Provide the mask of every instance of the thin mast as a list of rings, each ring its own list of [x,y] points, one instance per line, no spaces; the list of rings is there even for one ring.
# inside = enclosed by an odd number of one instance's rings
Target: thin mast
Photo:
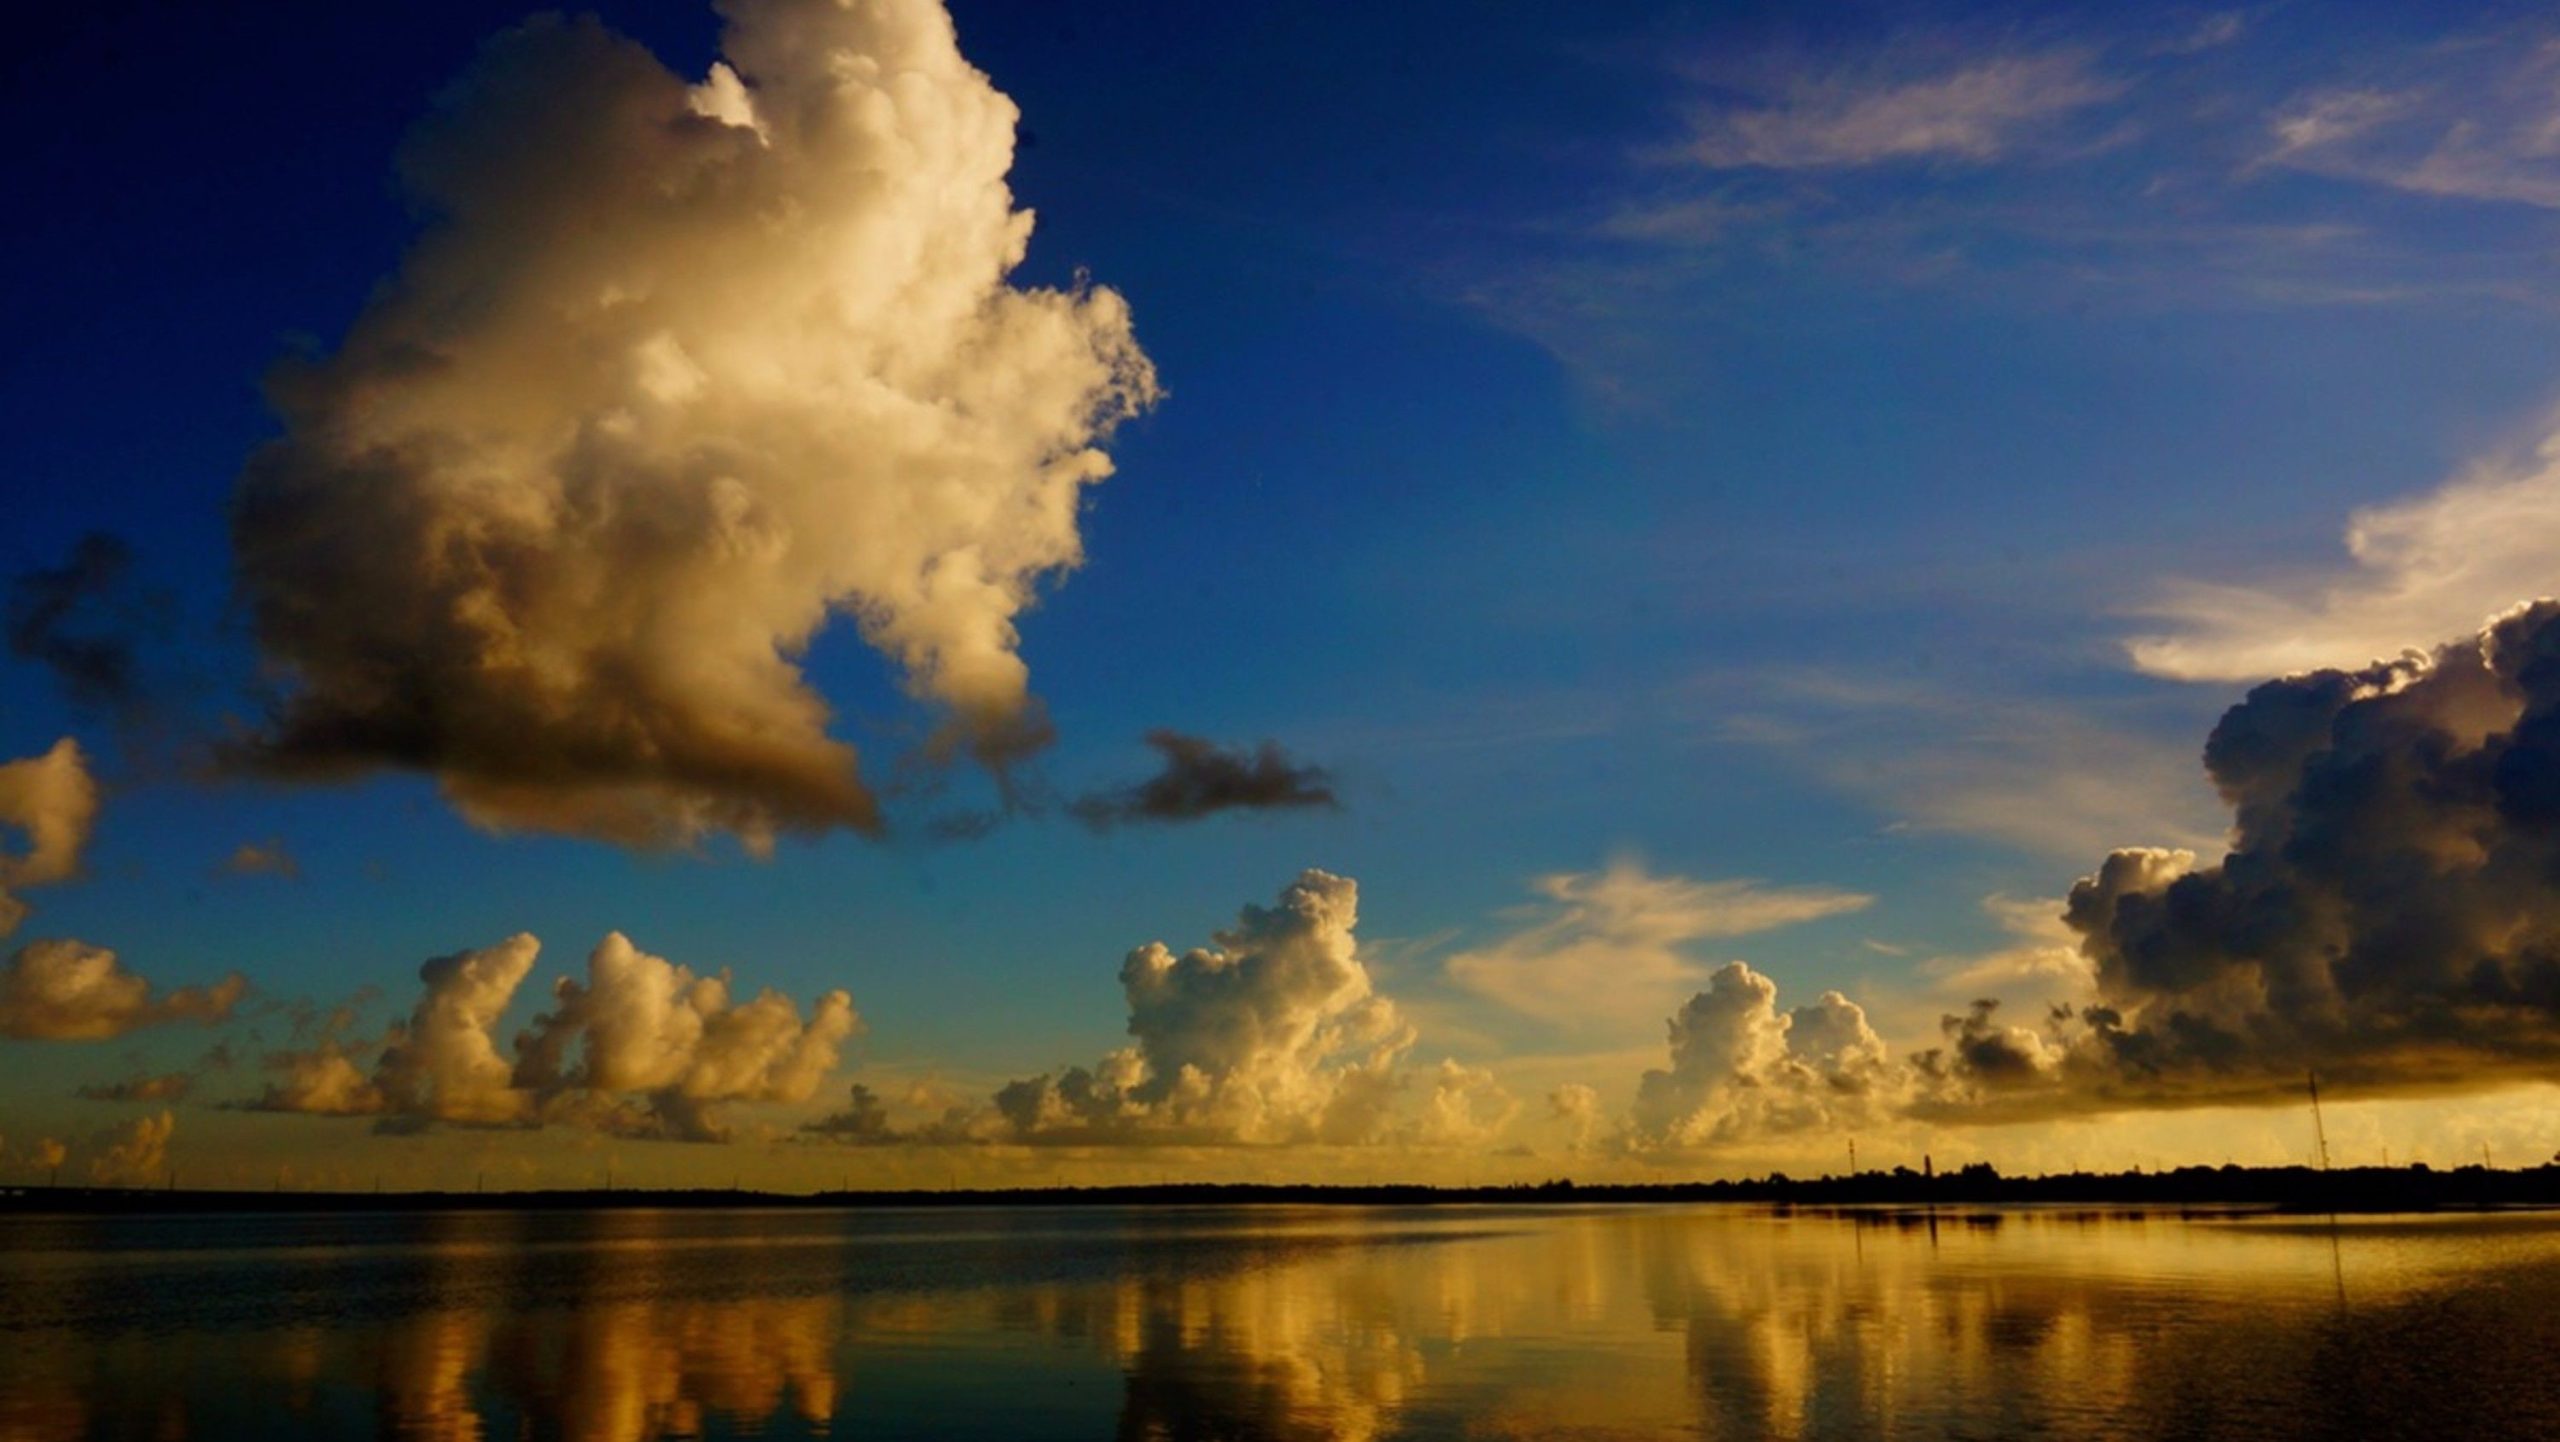
[[[2330,1169],[2329,1151],[2325,1136],[2325,1127],[2322,1117],[2317,1084],[2316,1071],[2306,1072],[2311,1105],[2314,1114],[2315,1130],[2320,1168],[2325,1172]]]

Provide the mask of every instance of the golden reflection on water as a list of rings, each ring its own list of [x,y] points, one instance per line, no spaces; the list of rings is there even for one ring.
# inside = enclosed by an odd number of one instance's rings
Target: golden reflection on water
[[[2560,1226],[2541,1217],[2345,1223],[2334,1243],[2324,1224],[2036,1214],[1777,1216],[1736,1210],[1281,1212],[1103,1216],[1058,1214],[613,1216],[585,1223],[425,1222],[420,1234],[297,1250],[0,1248],[0,1324],[0,1442],[95,1436],[381,1436],[463,1442],[531,1435],[603,1442],[727,1433],[1377,1440],[1396,1436],[1809,1438],[1946,1433],[2126,1436],[2360,1435],[2361,1421],[2454,1416],[2475,1435],[2543,1435],[2560,1417],[2551,1370]],[[242,1325],[223,1320],[248,1285],[315,1300]],[[154,1296],[199,1298],[203,1317]]]

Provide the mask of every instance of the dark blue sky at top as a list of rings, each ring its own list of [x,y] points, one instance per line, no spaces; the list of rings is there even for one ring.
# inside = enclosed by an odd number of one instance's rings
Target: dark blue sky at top
[[[2205,214],[2145,190],[2179,159],[2174,138],[2093,151],[2067,187],[1942,166],[1818,180],[1831,213],[1893,211],[1909,228],[1666,255],[1606,235],[1613,211],[1704,195],[1704,182],[1647,159],[1737,75],[1846,62],[1910,31],[1972,46],[2079,47],[2266,112],[2290,92],[2446,28],[2401,6],[2272,8],[2215,56],[2157,61],[2143,45],[2207,14],[1874,7],[956,3],[963,49],[1024,111],[1015,194],[1040,215],[1025,282],[1091,277],[1128,295],[1169,397],[1125,432],[1085,518],[1089,559],[1025,623],[1025,655],[1062,735],[1044,773],[1068,790],[1140,774],[1146,728],[1281,741],[1342,775],[1346,810],[1094,835],[1053,819],[961,844],[925,841],[917,822],[987,798],[976,776],[893,796],[894,838],[786,845],[775,863],[625,856],[585,842],[475,835],[413,777],[307,791],[191,783],[14,664],[0,685],[0,750],[22,756],[69,728],[93,740],[117,781],[86,885],[45,894],[36,931],[94,935],[172,981],[243,966],[280,994],[399,990],[416,958],[530,928],[566,963],[612,926],[671,956],[808,991],[851,984],[886,1055],[1041,1064],[1112,1040],[1118,954],[1150,936],[1186,944],[1309,864],[1358,875],[1378,936],[1479,929],[1533,877],[1637,850],[1665,871],[1847,886],[1882,898],[1872,912],[1725,946],[1791,967],[1790,987],[1850,983],[1871,937],[1927,952],[1984,944],[1983,894],[2053,894],[2094,861],[1937,818],[1883,772],[2002,757],[1998,718],[2064,712],[2168,754],[2190,753],[2230,691],[2133,677],[2115,650],[2126,612],[2161,575],[2328,562],[2350,508],[2434,486],[2550,399],[2554,330],[2544,310],[2455,291],[2385,307],[2280,302],[2221,284],[2254,264],[2191,240],[2090,242],[1978,225],[1951,260],[1932,205],[2058,218],[2079,201],[2229,235],[2349,213],[2403,244],[2342,261],[2365,286],[2387,271],[2533,274],[2540,218],[2355,191],[2334,177],[2278,174]],[[416,229],[390,171],[401,135],[517,6],[286,4],[239,7],[87,5],[19,22],[1,89],[17,196],[0,241],[0,455],[12,500],[0,568],[50,564],[93,528],[124,536],[181,621],[150,653],[197,728],[245,717],[256,658],[228,604],[223,508],[242,456],[273,429],[257,378],[282,353],[334,341]],[[817,643],[811,673],[884,781],[929,723],[842,627]],[[658,3],[595,8],[689,77],[717,53],[707,8]],[[232,846],[276,835],[304,859],[300,883],[215,876]],[[2192,774],[2164,809],[2211,823],[2211,800]],[[2490,30],[2527,12],[2479,8],[2463,22]]]

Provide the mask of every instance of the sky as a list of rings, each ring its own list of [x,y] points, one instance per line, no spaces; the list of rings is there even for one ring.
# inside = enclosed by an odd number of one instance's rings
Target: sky
[[[2333,1152],[2352,1160],[2539,1162],[2559,1147],[2560,607],[2560,291],[2560,26],[2534,7],[1578,6],[1210,6],[733,0],[529,15],[505,4],[78,7],[29,22],[2,88],[28,194],[0,246],[0,464],[11,478],[0,704],[0,1177],[219,1185],[990,1184],[1113,1180],[1662,1178],[1977,1159],[2014,1169],[2309,1160],[2303,1078],[2321,1076]]]

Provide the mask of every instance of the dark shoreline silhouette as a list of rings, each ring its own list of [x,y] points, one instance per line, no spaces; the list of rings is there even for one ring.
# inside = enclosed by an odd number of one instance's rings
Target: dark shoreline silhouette
[[[1900,1169],[1798,1179],[1783,1175],[1707,1182],[1577,1183],[1568,1180],[1489,1186],[1196,1183],[984,1189],[830,1190],[801,1194],[722,1188],[359,1192],[211,1190],[139,1187],[28,1186],[0,1188],[0,1214],[75,1214],[735,1208],[1123,1207],[1276,1205],[1367,1206],[1623,1204],[1749,1204],[1779,1207],[2120,1206],[2148,1209],[2257,1210],[2302,1214],[2400,1212],[2560,1206],[2560,1164],[2500,1171],[2477,1164],[2443,1171],[2429,1168],[2206,1167],[2008,1177],[1980,1162],[1933,1175]]]

